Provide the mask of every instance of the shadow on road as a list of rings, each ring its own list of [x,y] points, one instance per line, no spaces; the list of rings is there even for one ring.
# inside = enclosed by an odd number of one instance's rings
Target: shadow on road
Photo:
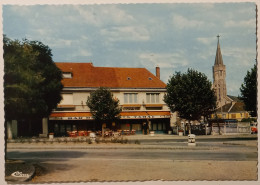
[[[31,181],[31,182],[38,181],[36,180],[39,176],[43,176],[61,171],[62,172],[63,172],[75,167],[76,166],[71,164],[69,165],[62,163],[62,161],[65,161],[70,160],[70,158],[77,158],[81,157],[86,154],[86,152],[74,151],[66,151],[67,154],[70,154],[68,155],[64,155],[64,151],[42,151],[26,152],[14,151],[10,151],[5,155],[7,155],[7,159],[11,160],[15,159],[19,159],[25,161],[25,163],[29,165],[33,165],[35,168],[35,175]],[[8,172],[7,170],[6,173]]]

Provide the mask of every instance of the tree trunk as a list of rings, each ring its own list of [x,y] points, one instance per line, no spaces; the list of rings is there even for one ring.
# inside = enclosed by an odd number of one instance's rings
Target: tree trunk
[[[102,125],[102,137],[104,137],[105,127],[106,129],[106,124],[104,122]]]
[[[188,123],[189,127],[189,134],[191,134],[191,124],[189,119]]]
[[[32,136],[32,121],[29,117],[28,122],[29,129],[28,127],[29,134],[27,135]]]
[[[221,130],[219,120],[218,120],[217,124],[218,122],[219,135],[221,135]]]
[[[4,154],[5,158],[5,162],[7,159],[7,154],[6,156],[7,152],[7,121],[5,121],[4,124],[4,129],[5,137],[4,135],[5,147],[5,156]]]

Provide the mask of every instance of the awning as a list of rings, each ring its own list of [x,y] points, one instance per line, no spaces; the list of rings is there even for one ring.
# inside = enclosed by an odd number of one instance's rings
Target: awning
[[[156,118],[170,117],[170,112],[168,111],[139,111],[131,112],[127,111],[129,112],[122,112],[120,113],[121,117],[121,119],[124,119],[126,117],[134,119],[147,118],[151,117]]]
[[[121,106],[123,107],[141,107],[141,104],[125,104],[123,105]]]
[[[145,107],[162,107],[164,105],[162,104],[146,104]]]
[[[75,105],[58,105],[57,108],[75,108]]]
[[[170,118],[170,111],[132,111],[128,111],[126,112],[122,112],[120,113],[121,117],[120,119],[147,119],[166,118]],[[93,120],[93,118],[90,112],[54,112],[49,116],[49,120]]]

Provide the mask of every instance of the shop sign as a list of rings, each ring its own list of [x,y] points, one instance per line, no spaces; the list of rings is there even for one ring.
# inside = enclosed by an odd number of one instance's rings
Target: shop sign
[[[95,119],[91,116],[86,116],[82,117],[50,117],[49,120],[91,120]]]
[[[145,115],[143,116],[121,116],[121,119],[147,119],[162,118],[170,118],[170,115]],[[91,120],[95,119],[91,116],[86,116],[82,117],[50,117],[49,120]]]
[[[147,119],[162,118],[170,118],[170,115],[155,115],[157,116],[153,115],[146,115],[142,116],[121,116],[121,119]]]

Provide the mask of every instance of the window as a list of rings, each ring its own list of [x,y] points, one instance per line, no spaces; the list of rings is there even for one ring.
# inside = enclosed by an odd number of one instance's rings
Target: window
[[[72,78],[72,73],[70,72],[63,72],[62,74],[63,78]]]
[[[73,105],[73,94],[60,94],[62,95],[62,99],[60,103],[62,105]]]
[[[137,93],[124,93],[124,103],[137,103]]]
[[[162,127],[162,123],[158,123],[158,130],[163,130]]]
[[[159,103],[159,93],[147,93],[146,96],[146,103]]]

